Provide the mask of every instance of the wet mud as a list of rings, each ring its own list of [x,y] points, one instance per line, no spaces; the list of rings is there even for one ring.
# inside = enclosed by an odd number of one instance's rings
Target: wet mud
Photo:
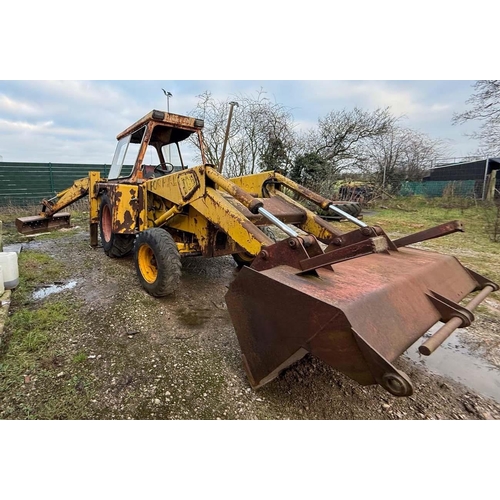
[[[38,398],[46,404],[51,393],[50,384],[76,381],[82,389],[77,396],[89,395],[84,418],[99,419],[418,419],[500,419],[498,370],[481,352],[482,337],[488,333],[495,341],[497,333],[490,323],[484,322],[485,330],[475,329],[465,337],[460,330],[427,359],[418,355],[418,343],[412,347],[394,364],[409,375],[415,387],[413,397],[397,399],[378,386],[363,387],[309,355],[286,370],[277,378],[257,391],[251,389],[244,370],[238,343],[224,300],[228,286],[239,271],[231,256],[212,259],[184,258],[181,286],[174,295],[160,299],[149,296],[141,287],[135,272],[133,258],[111,259],[99,248],[90,248],[87,231],[73,235],[29,243],[26,248],[53,256],[71,271],[67,282],[53,284],[55,288],[38,287],[46,296],[32,299],[36,303],[70,298],[78,305],[72,311],[71,329],[58,331],[57,355],[63,366],[54,368],[53,379],[47,374],[30,393],[30,397]],[[4,408],[17,408],[15,393],[4,395]],[[22,418],[20,413],[2,411],[0,418]],[[71,415],[70,409],[62,408],[61,416]],[[83,359],[80,363],[72,362],[75,357]]]

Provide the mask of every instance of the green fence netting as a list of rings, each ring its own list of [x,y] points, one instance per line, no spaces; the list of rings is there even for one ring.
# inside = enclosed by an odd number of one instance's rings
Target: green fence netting
[[[38,204],[43,199],[50,199],[57,193],[71,186],[75,180],[88,176],[88,171],[99,171],[105,179],[109,172],[109,165],[101,164],[78,164],[56,163],[36,163],[0,162],[0,206],[13,205]]]
[[[482,181],[470,180],[466,180],[462,181],[438,181],[416,182],[404,182],[401,187],[399,193],[402,196],[422,195],[428,197],[438,197],[447,196],[468,197],[481,196],[482,185]]]

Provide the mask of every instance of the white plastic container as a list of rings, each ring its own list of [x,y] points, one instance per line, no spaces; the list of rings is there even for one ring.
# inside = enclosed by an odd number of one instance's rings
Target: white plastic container
[[[2,296],[5,291],[4,283],[3,278],[3,273],[1,265],[0,267],[0,296]]]
[[[18,286],[19,282],[18,257],[16,252],[0,252],[0,265],[2,269],[3,275],[3,281],[5,289],[12,289]]]

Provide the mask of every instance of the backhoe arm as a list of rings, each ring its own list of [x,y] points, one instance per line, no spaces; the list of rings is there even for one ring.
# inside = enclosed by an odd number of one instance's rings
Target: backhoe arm
[[[70,227],[70,213],[60,211],[87,195],[88,195],[91,178],[94,183],[99,177],[99,172],[90,172],[88,177],[75,180],[72,186],[58,193],[52,198],[48,200],[42,200],[42,210],[37,216],[21,217],[16,219],[16,226],[18,231],[23,234],[33,234],[52,230],[66,227]]]
[[[85,177],[74,181],[72,186],[56,194],[57,195],[49,200],[42,200],[42,204],[43,206],[42,211],[39,215],[43,217],[51,217],[51,216],[87,195],[89,190],[89,178]]]

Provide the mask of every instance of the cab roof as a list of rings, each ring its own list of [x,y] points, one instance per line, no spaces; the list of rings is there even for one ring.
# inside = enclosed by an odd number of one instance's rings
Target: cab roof
[[[185,139],[195,132],[202,129],[205,122],[201,119],[175,114],[157,110],[153,110],[137,121],[122,132],[117,137],[118,140],[133,133],[152,122],[156,125],[160,125],[162,129],[169,129],[170,142],[174,143],[179,142]]]

